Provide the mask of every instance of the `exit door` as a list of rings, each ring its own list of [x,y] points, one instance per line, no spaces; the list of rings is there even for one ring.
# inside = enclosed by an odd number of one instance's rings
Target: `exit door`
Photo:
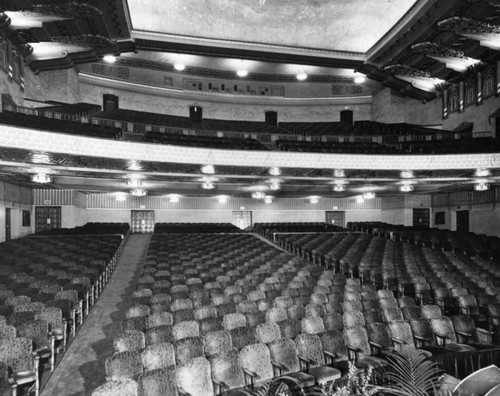
[[[232,224],[241,229],[244,230],[251,228],[252,224],[252,212],[250,211],[233,211],[232,214]]]
[[[414,208],[413,211],[413,226],[416,227],[426,227],[426,228],[430,227],[430,209],[426,208]]]
[[[461,210],[456,212],[456,230],[460,232],[469,232],[469,210]]]
[[[326,211],[325,214],[325,223],[328,224],[334,225],[340,227],[344,227],[345,212],[343,211]]]
[[[61,207],[57,206],[35,206],[35,232],[39,232],[55,228],[61,228]]]
[[[6,208],[5,211],[5,237],[6,241],[10,241],[11,239],[11,210],[10,208]]]
[[[133,210],[131,214],[131,225],[132,223],[131,232],[134,233],[154,233],[154,211],[143,211]]]

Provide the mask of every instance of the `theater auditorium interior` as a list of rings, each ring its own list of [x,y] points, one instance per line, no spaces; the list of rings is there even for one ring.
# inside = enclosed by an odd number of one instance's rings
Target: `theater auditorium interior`
[[[500,57],[500,0],[169,0],[0,0],[0,395],[72,396],[353,395],[385,394],[428,395],[500,395],[500,220]]]

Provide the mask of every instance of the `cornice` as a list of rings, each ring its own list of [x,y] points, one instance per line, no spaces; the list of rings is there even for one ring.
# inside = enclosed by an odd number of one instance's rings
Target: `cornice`
[[[119,89],[153,95],[190,100],[204,100],[219,103],[234,103],[252,105],[294,106],[306,105],[345,105],[370,104],[372,100],[371,95],[361,96],[339,97],[301,98],[270,97],[262,96],[237,95],[233,94],[198,91],[180,90],[137,83],[125,81],[114,80],[85,73],[79,73],[79,79],[81,83],[86,83],[93,84],[109,88]]]

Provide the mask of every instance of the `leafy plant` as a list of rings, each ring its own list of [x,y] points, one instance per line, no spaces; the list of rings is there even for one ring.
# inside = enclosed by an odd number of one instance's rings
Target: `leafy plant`
[[[386,375],[388,382],[388,386],[374,386],[377,391],[387,395],[408,396],[427,396],[434,395],[437,389],[441,371],[436,362],[429,361],[425,354],[418,350],[413,348],[406,348],[399,352],[396,351],[387,353],[385,356],[389,363],[389,369]]]

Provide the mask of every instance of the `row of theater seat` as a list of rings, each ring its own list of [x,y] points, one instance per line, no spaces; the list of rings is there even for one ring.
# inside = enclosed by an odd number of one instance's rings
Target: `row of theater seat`
[[[156,223],[154,229],[154,234],[171,233],[237,233],[242,232],[241,229],[230,223]]]
[[[327,371],[325,356],[329,359],[330,367],[344,373],[349,357],[362,367],[383,367],[387,364],[376,352],[393,345],[392,338],[414,340],[410,323],[406,321],[390,289],[377,291],[374,285],[361,285],[360,279],[352,279],[279,252],[247,235],[222,236],[193,234],[164,237],[154,236],[145,265],[143,278],[139,281],[133,302],[122,325],[123,335],[115,339],[115,354],[107,359],[107,379],[133,378],[138,381],[143,393],[162,387],[164,392],[170,391],[162,378],[168,377],[184,390],[196,394],[213,394],[219,389],[211,383],[229,382],[232,389],[245,386],[245,370],[256,371],[267,384],[279,371],[273,372],[271,358],[279,360],[278,350],[286,347],[295,365],[289,367],[306,370],[311,375]],[[419,341],[432,344],[443,341],[435,338],[436,328],[449,330],[450,319],[442,316],[442,310],[436,305],[418,307],[413,297],[401,298],[401,306],[411,312],[412,320],[431,330],[429,334],[423,334]],[[441,346],[430,345],[434,353],[475,349],[456,343]],[[201,379],[197,384],[184,381],[186,373]],[[151,366],[150,358],[159,354],[165,359],[152,359],[160,366]],[[307,367],[313,360],[321,363],[319,367]],[[456,330],[453,326],[448,337],[456,337]],[[331,380],[341,374],[330,370]],[[343,359],[332,358],[333,352]],[[318,377],[307,383],[314,384]],[[389,301],[396,303],[397,310]],[[420,308],[420,318],[416,312]]]
[[[105,222],[89,222],[82,226],[78,226],[73,228],[54,228],[38,232],[33,236],[50,235],[94,235],[119,234],[125,236],[130,232],[130,225],[127,223]]]
[[[416,227],[411,226],[395,225],[382,222],[351,222],[346,225],[349,230],[362,232],[380,236],[398,241],[406,242],[423,246],[433,247],[433,249],[452,250],[456,253],[464,253],[471,256],[478,255],[488,258],[500,258],[500,238],[496,236],[466,232],[452,231],[444,229]]]
[[[13,387],[34,384],[35,395],[39,395],[40,375],[47,366],[53,370],[61,352],[65,349],[68,342],[72,340],[111,275],[123,245],[122,236],[103,236],[65,237],[46,236],[37,238],[32,236],[11,241],[0,245],[0,373],[4,385],[9,378]]]

